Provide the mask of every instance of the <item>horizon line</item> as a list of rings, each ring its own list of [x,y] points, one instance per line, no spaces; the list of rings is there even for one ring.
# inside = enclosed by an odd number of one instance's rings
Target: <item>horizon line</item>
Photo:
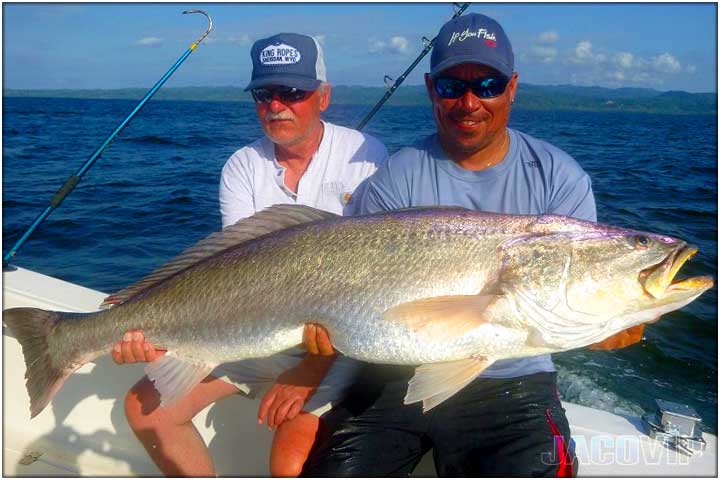
[[[707,91],[692,92],[685,90],[672,89],[668,90],[659,90],[655,88],[634,86],[612,87],[597,85],[550,84],[543,84],[519,82],[519,85],[524,85],[544,87],[596,88],[610,90],[643,90],[663,93],[678,92],[692,94],[717,94],[717,90]],[[93,91],[97,90],[102,91],[114,91],[119,90],[142,89],[146,90],[150,87],[144,86],[110,87],[111,88],[97,87],[73,88],[54,88],[50,87],[40,88],[29,88],[7,87],[3,86],[3,92],[15,90],[20,91]],[[162,90],[172,90],[188,88],[197,88],[212,89],[229,88],[233,89],[244,90],[244,86],[228,85],[187,85],[183,86],[166,86]],[[383,86],[351,85],[339,84],[334,86],[331,82],[331,88],[343,87],[348,88],[369,88],[373,89],[386,90],[387,88]],[[402,86],[409,87],[424,87],[424,84],[419,83],[417,84],[407,84]]]

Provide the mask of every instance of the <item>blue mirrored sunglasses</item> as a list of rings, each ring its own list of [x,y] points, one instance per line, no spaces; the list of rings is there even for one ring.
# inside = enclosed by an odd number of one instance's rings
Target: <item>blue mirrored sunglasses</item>
[[[496,97],[504,93],[510,79],[501,75],[484,77],[471,81],[467,81],[451,77],[441,77],[434,79],[435,90],[440,97],[450,99],[456,99],[462,97],[467,90],[471,89],[474,95],[484,99]]]
[[[286,103],[294,103],[306,99],[314,91],[308,91],[299,89],[292,87],[282,87],[270,88],[256,88],[251,90],[251,93],[256,103],[269,104],[276,95],[281,102]]]

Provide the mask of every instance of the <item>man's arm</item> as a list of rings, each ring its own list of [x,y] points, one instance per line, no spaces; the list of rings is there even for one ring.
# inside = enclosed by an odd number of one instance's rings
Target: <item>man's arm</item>
[[[644,324],[641,324],[634,327],[624,330],[597,343],[589,345],[588,348],[595,350],[610,350],[625,347],[636,343],[642,340],[644,329]]]
[[[303,343],[309,354],[294,368],[280,375],[275,383],[262,399],[258,411],[258,424],[266,423],[269,428],[279,427],[285,420],[290,420],[297,416],[309,398],[313,394],[333,363],[336,357],[336,352],[331,344],[327,330],[321,324],[306,324],[303,334]]]
[[[309,354],[306,358],[308,371],[302,371],[303,379],[307,380],[322,371],[321,379],[335,357],[336,353],[330,341],[328,331],[319,324],[306,324],[303,334],[303,343]],[[166,353],[165,349],[156,348],[151,342],[145,340],[144,331],[137,329],[126,331],[122,341],[115,343],[111,351],[112,359],[118,364],[126,364],[152,362]]]

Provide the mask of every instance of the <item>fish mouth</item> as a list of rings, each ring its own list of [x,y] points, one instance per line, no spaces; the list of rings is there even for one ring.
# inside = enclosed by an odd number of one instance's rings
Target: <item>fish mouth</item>
[[[661,298],[666,296],[671,293],[678,294],[686,293],[691,294],[711,288],[714,283],[712,277],[706,276],[695,277],[683,279],[675,279],[676,275],[684,264],[698,252],[698,248],[693,245],[683,245],[670,253],[663,262],[648,269],[641,271],[639,280],[646,292],[654,298]]]

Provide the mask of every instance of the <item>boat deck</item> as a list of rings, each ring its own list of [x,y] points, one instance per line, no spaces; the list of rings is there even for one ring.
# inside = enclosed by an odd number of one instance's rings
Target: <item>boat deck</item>
[[[156,476],[161,475],[127,426],[121,401],[129,388],[143,375],[142,365],[117,367],[107,355],[82,367],[71,377],[49,406],[32,421],[29,417],[29,404],[23,378],[25,369],[19,344],[3,330],[3,475],[8,476],[52,477],[57,476]],[[630,477],[662,477],[717,476],[717,436],[703,434],[708,446],[705,453],[691,457],[670,450],[642,433],[639,420],[569,403],[564,403],[570,423],[580,467],[579,476]],[[195,423],[209,447],[220,476],[268,476],[267,459],[272,436],[270,431],[254,423],[258,401],[238,398],[225,400],[209,407],[196,417]],[[65,311],[91,311],[97,308],[105,294],[23,269],[3,273],[3,308],[26,306]],[[433,476],[434,472],[430,456],[426,455],[414,474],[418,476]]]

